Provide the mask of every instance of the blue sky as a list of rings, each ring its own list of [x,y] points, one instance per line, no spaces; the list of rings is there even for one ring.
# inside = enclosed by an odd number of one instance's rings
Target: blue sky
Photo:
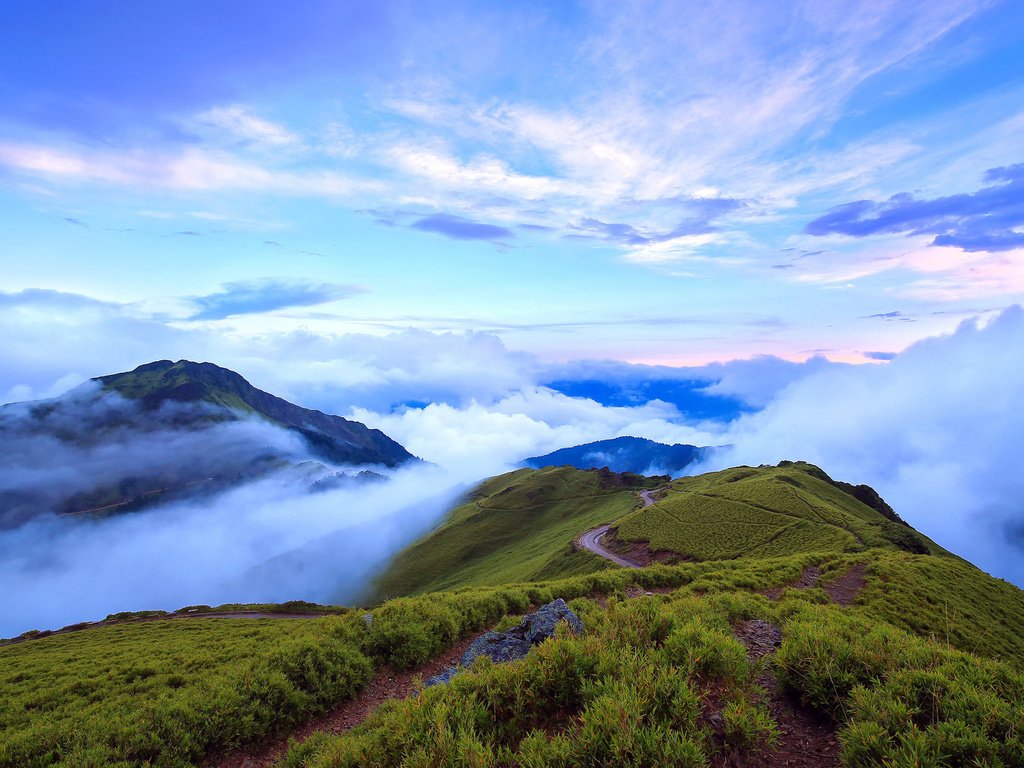
[[[161,357],[162,333],[191,332],[258,340],[281,334],[339,335],[485,331],[542,360],[605,359],[688,365],[768,354],[799,361],[818,354],[849,363],[877,360],[974,315],[990,315],[1024,298],[1024,8],[1015,2],[446,3],[328,2],[112,3],[6,2],[0,9],[0,242],[6,304],[26,316],[77,328],[82,307],[103,307],[130,327],[154,328],[151,357]],[[117,343],[97,334],[88,344]]]

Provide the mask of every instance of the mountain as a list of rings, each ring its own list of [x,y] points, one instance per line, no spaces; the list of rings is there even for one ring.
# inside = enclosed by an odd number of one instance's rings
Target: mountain
[[[239,374],[211,363],[162,360],[140,366],[130,372],[103,376],[93,380],[101,385],[104,391],[117,393],[126,398],[138,400],[146,411],[155,411],[166,403],[203,403],[217,407],[219,419],[235,419],[239,413],[255,415],[300,435],[313,454],[333,463],[356,464],[379,464],[392,468],[415,458],[403,447],[379,430],[369,428],[358,422],[300,407],[254,387]]]
[[[325,617],[325,608],[308,604],[192,606],[169,615],[147,610],[52,633],[30,633],[0,648],[0,767],[286,764],[292,768],[447,766],[794,766],[798,768],[1024,765],[1024,592],[951,554],[902,521],[868,487],[846,484],[801,461],[776,466],[741,467],[675,480],[561,467],[525,469],[486,480],[393,563],[381,580],[397,598]],[[572,611],[579,623],[558,625],[553,637],[519,639],[537,623],[538,611]],[[484,648],[494,649],[495,659],[458,664]],[[423,682],[447,667],[446,682]]]
[[[619,437],[560,449],[546,455],[528,458],[522,462],[526,467],[536,468],[567,465],[582,469],[606,467],[615,472],[628,472],[644,474],[676,474],[705,456],[713,449],[684,444],[669,445],[642,438],[632,437]]]
[[[59,398],[0,406],[0,436],[5,468],[0,474],[0,527],[13,527],[46,512],[101,516],[138,510],[173,500],[206,496],[272,473],[279,473],[283,481],[320,490],[351,481],[328,464],[393,466],[417,460],[393,439],[360,423],[298,406],[253,387],[239,374],[209,363],[161,361],[139,366],[134,371],[95,378]]]
[[[523,469],[486,480],[469,494],[464,502],[451,511],[439,526],[399,554],[375,583],[372,600],[472,585],[488,585],[545,579],[587,572],[605,567],[601,560],[571,549],[574,537],[582,530],[627,515],[638,503],[638,491],[652,489],[669,480],[665,477],[648,478],[640,475],[613,473],[607,470],[580,470],[563,466],[537,470]]]
[[[611,563],[573,545],[580,533],[604,523],[611,524],[602,541],[605,548],[641,564],[785,556],[807,552],[847,552],[879,549],[942,554],[944,550],[908,527],[886,504],[888,515],[859,499],[868,487],[837,483],[816,466],[800,462],[783,462],[777,467],[743,467],[670,481],[667,476],[650,477],[560,466],[519,470],[490,479],[481,484],[432,531],[397,555],[376,581],[375,599],[462,587],[548,579],[606,569]],[[885,502],[871,490],[876,504]]]

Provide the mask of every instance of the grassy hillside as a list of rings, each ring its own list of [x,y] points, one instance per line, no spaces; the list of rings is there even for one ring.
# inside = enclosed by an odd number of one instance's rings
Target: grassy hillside
[[[684,559],[709,560],[742,557],[773,557],[806,552],[856,552],[872,548],[899,549],[940,554],[942,549],[916,532],[856,498],[846,485],[835,483],[817,467],[801,462],[783,462],[780,466],[740,467],[676,480],[660,493],[658,503],[635,511],[619,520],[612,529],[619,542],[642,542],[651,550],[672,553]]]
[[[496,624],[507,627],[531,607],[563,596],[584,621],[584,634],[549,639],[521,660],[498,666],[485,661],[420,695],[386,702],[351,732],[319,733],[287,753],[286,768],[357,766],[644,766],[771,765],[811,748],[793,717],[799,700],[831,737],[844,766],[1024,766],[1024,592],[935,547],[864,490],[838,484],[809,464],[779,467],[741,468],[671,483],[656,504],[640,510],[639,489],[662,482],[566,468],[524,470],[487,481],[436,530],[400,557],[388,575],[393,584],[425,592],[450,579],[461,588],[390,600],[374,608],[311,619],[150,618],[0,646],[0,768],[215,765],[224,752],[261,743],[440,655],[460,641]],[[653,535],[650,542],[695,557],[688,526],[702,526],[711,560],[636,569],[618,568],[567,547],[578,531],[615,519],[640,526],[667,519],[665,542]],[[782,557],[746,556],[732,531],[746,525],[774,527],[807,550]],[[752,548],[763,548],[765,536],[749,536]]]
[[[547,579],[604,569],[610,566],[601,557],[572,550],[573,538],[583,530],[620,518],[640,503],[638,491],[655,487],[664,480],[563,467],[549,467],[539,470],[521,470],[492,478],[474,490],[465,502],[452,511],[440,526],[398,555],[376,584],[375,599],[474,585],[498,585],[511,582]]]
[[[352,697],[373,676],[416,666],[462,638],[559,595],[584,619],[586,634],[545,643],[522,661],[505,666],[482,665],[418,699],[389,703],[348,736],[318,736],[290,755],[291,766],[402,765],[705,765],[710,755],[767,748],[778,729],[759,701],[757,680],[765,669],[837,724],[849,765],[932,765],[1019,765],[1024,729],[1024,594],[953,558],[933,558],[880,549],[867,553],[721,561],[607,571],[551,582],[476,588],[395,600],[373,609],[369,628],[359,612],[312,620],[179,619],[123,624],[0,647],[0,766],[186,766],[289,727]],[[821,569],[825,584],[859,561],[867,564],[868,585],[850,608],[831,604],[822,589],[784,589],[774,602],[763,592],[793,583],[811,563]],[[774,657],[753,665],[733,637],[733,628],[748,620],[764,620],[782,629],[782,646]],[[911,761],[907,755],[953,752],[965,757],[959,762]]]

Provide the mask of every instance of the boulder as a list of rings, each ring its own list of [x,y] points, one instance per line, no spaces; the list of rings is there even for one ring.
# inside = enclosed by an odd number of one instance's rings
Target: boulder
[[[458,667],[453,666],[447,668],[442,672],[427,679],[424,683],[424,688],[440,684],[446,684],[460,671]]]
[[[557,625],[562,621],[566,622],[573,633],[581,633],[584,628],[582,622],[574,612],[570,609],[561,597],[542,607],[535,613],[524,618],[521,628],[525,625],[527,640],[532,644],[537,644],[555,635]]]
[[[538,611],[523,618],[520,625],[504,632],[487,632],[474,640],[462,657],[458,667],[450,667],[425,681],[424,687],[448,683],[461,667],[470,667],[478,657],[486,656],[496,663],[510,662],[525,657],[532,646],[554,636],[559,623],[565,621],[574,633],[582,632],[584,628],[580,619],[567,605],[563,599],[559,598],[542,607]]]
[[[479,656],[487,656],[497,663],[501,663],[523,658],[530,651],[531,643],[521,635],[518,628],[504,633],[488,632],[476,639],[462,657],[461,662],[462,666],[470,666]]]

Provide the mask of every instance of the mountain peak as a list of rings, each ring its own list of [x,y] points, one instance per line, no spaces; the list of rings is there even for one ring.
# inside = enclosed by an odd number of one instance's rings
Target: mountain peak
[[[236,418],[238,413],[256,415],[285,428],[299,433],[313,452],[320,457],[336,463],[372,463],[395,466],[415,458],[400,445],[378,430],[368,428],[360,423],[296,405],[257,388],[236,372],[209,362],[198,362],[182,359],[177,361],[159,360],[141,365],[131,371],[94,378],[107,391],[115,392],[128,399],[139,401],[145,410],[155,410],[166,402],[203,403],[220,407],[226,418]]]

